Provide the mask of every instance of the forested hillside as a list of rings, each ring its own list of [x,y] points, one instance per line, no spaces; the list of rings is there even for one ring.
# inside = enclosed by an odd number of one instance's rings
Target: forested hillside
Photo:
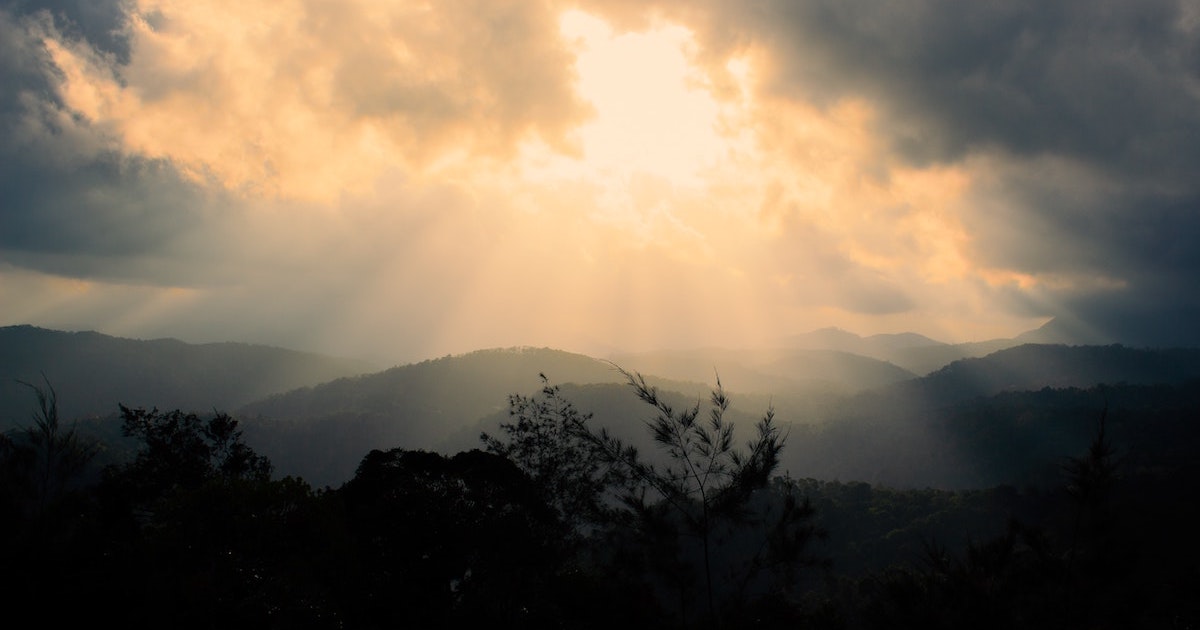
[[[336,358],[266,346],[234,343],[189,344],[173,339],[137,340],[113,337],[93,332],[65,332],[26,326],[0,327],[0,428],[10,427],[14,421],[22,421],[30,414],[29,390],[15,381],[19,380],[42,386],[48,381],[60,393],[60,411],[65,418],[115,415],[118,402],[161,408],[182,408],[192,410],[231,409],[269,395],[346,376],[373,372],[379,368],[362,361]]]
[[[271,461],[243,440],[243,426],[234,417],[121,408],[121,431],[132,444],[131,456],[97,476],[85,472],[98,445],[58,420],[53,392],[40,389],[28,432],[7,434],[0,444],[0,558],[8,568],[0,585],[20,601],[44,604],[50,592],[71,592],[73,605],[55,617],[80,622],[99,613],[128,627],[239,625],[353,627],[487,623],[499,627],[773,627],[876,628],[915,627],[1089,628],[1108,621],[1120,627],[1163,627],[1200,620],[1193,594],[1200,583],[1193,567],[1200,546],[1191,530],[1200,496],[1198,389],[1194,384],[1007,393],[950,406],[948,437],[959,438],[996,477],[1027,474],[1029,463],[1055,464],[1037,483],[1003,482],[987,488],[954,491],[802,476],[787,468],[788,459],[814,456],[814,444],[863,465],[889,451],[867,452],[739,411],[718,388],[707,401],[658,391],[634,375],[625,384],[543,385],[542,392],[512,395],[481,448],[450,455],[396,446],[362,453],[350,479],[322,491],[295,477],[281,478]],[[626,419],[606,428],[593,424],[588,405]],[[916,445],[884,435],[893,455]]]
[[[665,373],[647,372],[647,377],[679,408],[704,399],[718,375],[731,395],[730,419],[744,429],[770,407],[791,436],[791,445],[781,458],[782,470],[797,476],[867,482],[901,488],[982,488],[1004,483],[1052,483],[1061,459],[1088,436],[1093,420],[1109,405],[1114,440],[1157,439],[1155,449],[1174,440],[1186,444],[1182,420],[1195,403],[1187,396],[1200,374],[1200,351],[1099,346],[1026,345],[952,363],[924,377],[895,381],[904,372],[884,362],[834,351],[722,351],[664,352],[625,357],[642,361],[627,365],[549,349],[516,348],[481,351],[293,388],[238,406],[230,401],[358,364],[276,349],[235,344],[190,345],[170,340],[147,342],[118,339],[92,333],[67,333],[17,327],[0,330],[9,342],[2,361],[29,383],[45,385],[35,366],[51,366],[46,375],[59,394],[61,416],[74,419],[82,407],[99,417],[80,427],[106,441],[102,461],[118,461],[127,455],[115,421],[118,403],[136,407],[231,412],[243,422],[248,442],[275,462],[277,471],[335,487],[351,477],[364,451],[397,447],[452,453],[477,447],[480,432],[493,431],[507,418],[509,395],[535,392],[542,373],[595,416],[592,422],[646,448],[645,415],[622,382],[618,368],[659,367]],[[29,388],[7,379],[2,386],[11,422],[26,424],[32,405]],[[854,388],[837,390],[790,378],[805,371],[858,381]],[[898,336],[868,341],[876,347],[918,348],[923,339]],[[63,382],[53,378],[55,372],[75,376]],[[839,372],[835,365],[865,367]]]
[[[920,379],[878,360],[825,350],[761,352],[705,351],[645,354],[635,364],[664,370],[642,378],[622,364],[549,349],[514,348],[480,351],[292,388],[227,411],[198,399],[234,400],[338,362],[258,347],[116,340],[93,334],[46,334],[60,346],[12,345],[9,364],[37,362],[37,347],[97,373],[81,385],[37,380],[9,383],[25,411],[0,442],[8,565],[29,567],[31,579],[6,584],[31,599],[36,585],[63,579],[76,590],[102,572],[154,595],[116,616],[138,626],[157,618],[185,626],[215,614],[262,623],[349,626],[504,618],[512,626],[603,623],[742,627],[735,619],[760,618],[765,626],[874,627],[938,627],[942,618],[975,627],[985,619],[1004,619],[1003,627],[1072,627],[1101,617],[1143,623],[1200,618],[1187,602],[1197,580],[1186,561],[1200,553],[1186,526],[1200,502],[1200,353],[1194,350],[1030,344],[952,363]],[[716,465],[712,495],[678,482],[696,468],[676,468],[683,454],[730,453],[740,445],[744,454]],[[75,423],[67,396],[116,396],[107,412]],[[51,554],[66,573],[46,573],[30,553],[49,544],[50,537],[68,543]],[[766,460],[754,460],[766,436],[780,447]],[[99,587],[89,601],[101,610],[115,594]],[[180,411],[151,410],[169,400],[185,401]],[[629,603],[622,613],[601,604],[604,597]],[[818,387],[797,374],[830,374]],[[743,468],[753,460],[769,468],[769,475]],[[401,607],[383,593],[407,592]],[[203,569],[194,564],[212,556],[225,558]],[[715,520],[699,519],[708,500]],[[708,383],[685,380],[713,371]],[[38,455],[47,443],[61,455]],[[19,329],[22,340],[43,332]],[[301,366],[279,371],[292,358]]]

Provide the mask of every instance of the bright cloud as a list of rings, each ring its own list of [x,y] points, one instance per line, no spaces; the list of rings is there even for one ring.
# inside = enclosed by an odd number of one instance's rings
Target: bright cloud
[[[510,156],[519,141],[532,136],[562,150],[570,144],[566,134],[588,111],[569,89],[570,54],[551,28],[556,15],[542,4],[521,2],[373,3],[276,2],[261,4],[144,0],[131,4],[125,26],[131,47],[129,64],[95,52],[84,42],[67,42],[51,33],[42,39],[56,68],[64,75],[59,90],[64,105],[113,136],[128,153],[169,160],[190,179],[249,194],[328,203],[369,190],[380,176],[394,167],[420,173],[449,160]]]
[[[753,11],[729,2],[580,3],[475,0],[385,3],[294,0],[260,3],[141,0],[57,19],[32,10],[0,9],[3,80],[15,87],[2,98],[0,270],[8,320],[141,336],[174,335],[197,340],[232,338],[406,360],[489,345],[536,344],[582,349],[759,343],[829,324],[867,333],[912,330],[952,340],[1012,335],[1057,314],[1091,312],[1110,329],[1120,296],[1136,296],[1168,309],[1200,267],[1187,242],[1200,193],[1180,175],[1200,154],[1160,130],[1200,128],[1188,87],[1200,81],[1168,60],[1195,38],[1194,28],[1151,14],[1125,36],[1161,42],[1122,57],[1077,36],[1105,17],[1083,11],[1078,24],[1056,25],[1036,11],[942,6],[949,13],[998,12],[994,28],[962,15],[968,34],[954,32],[932,5],[888,17],[857,3],[767,2]],[[1159,98],[1154,104],[1119,105],[1093,77],[1119,76]],[[1095,104],[1086,112],[1060,90],[1066,80]],[[1129,67],[1155,68],[1151,74],[1121,74]],[[1120,113],[1134,107],[1144,125]]]

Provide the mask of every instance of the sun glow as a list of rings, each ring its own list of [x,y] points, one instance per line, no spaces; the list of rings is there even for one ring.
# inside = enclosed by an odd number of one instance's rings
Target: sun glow
[[[278,327],[272,311],[313,314],[294,334],[335,346],[353,338],[373,350],[378,333],[397,322],[407,331],[393,351],[409,358],[492,345],[532,344],[576,348],[751,344],[831,324],[865,333],[911,328],[930,333],[933,320],[983,321],[979,315],[996,284],[982,281],[960,218],[987,163],[913,165],[895,155],[879,128],[887,106],[853,92],[822,100],[777,88],[786,68],[769,47],[750,41],[728,49],[702,39],[707,31],[667,17],[607,21],[607,10],[561,12],[555,3],[374,3],[357,0],[346,11],[298,0],[256,6],[253,33],[222,28],[237,2],[131,1],[131,52],[127,65],[44,28],[42,46],[55,67],[64,120],[93,137],[96,149],[145,158],[176,172],[202,214],[180,214],[211,229],[177,231],[174,239],[194,252],[198,242],[218,242],[235,254],[197,274],[199,285],[240,305],[253,303],[265,329]],[[207,301],[176,293],[157,301],[137,293],[146,313],[115,314],[111,321],[126,327],[192,316],[198,331],[219,316],[186,307]]]
[[[581,147],[580,156],[551,156],[534,149],[526,152],[525,173],[532,178],[583,178],[602,182],[610,190],[627,188],[631,177],[647,176],[677,187],[703,187],[706,173],[730,150],[730,139],[720,133],[721,105],[713,98],[703,71],[690,61],[688,52],[694,45],[691,32],[677,25],[660,25],[643,32],[619,33],[601,19],[579,11],[567,11],[560,20],[560,31],[576,52],[577,93],[593,108],[593,117],[576,132]]]

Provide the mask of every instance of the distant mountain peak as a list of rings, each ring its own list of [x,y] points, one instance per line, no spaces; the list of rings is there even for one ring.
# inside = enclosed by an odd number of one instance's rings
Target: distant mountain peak
[[[933,346],[944,346],[948,344],[917,333],[909,332],[901,333],[887,333],[872,335],[864,339],[867,341],[882,344],[894,349]]]
[[[29,393],[17,381],[40,382],[43,374],[58,392],[60,413],[66,418],[106,415],[115,411],[118,404],[191,410],[226,409],[276,393],[377,369],[364,362],[268,346],[229,342],[191,344],[175,339],[142,340],[116,337],[93,331],[70,332],[23,325],[0,327],[0,409],[0,426],[25,417],[29,404]]]
[[[838,327],[824,327],[810,332],[791,336],[785,342],[785,346],[809,349],[835,350],[873,356],[900,349],[933,346],[943,346],[947,344],[917,333],[910,332],[877,334],[865,337]]]
[[[813,349],[847,350],[851,348],[856,348],[865,341],[861,336],[838,327],[824,327],[805,333],[791,335],[785,339],[783,345],[796,348]]]
[[[1107,345],[1116,341],[1078,318],[1059,316],[1051,319],[1038,328],[1018,335],[1014,340],[1020,344],[1032,343],[1045,344],[1086,345]]]
[[[817,329],[808,333],[808,335],[834,337],[860,339],[862,339],[862,336],[852,332],[836,326],[830,326]]]

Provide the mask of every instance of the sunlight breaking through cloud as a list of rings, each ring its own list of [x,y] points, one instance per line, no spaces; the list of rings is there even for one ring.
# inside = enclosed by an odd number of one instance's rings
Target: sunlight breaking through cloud
[[[110,332],[171,331],[197,339],[271,337],[271,342],[413,358],[477,344],[591,347],[758,343],[830,324],[871,332],[914,330],[952,340],[1016,334],[1059,314],[1093,317],[1099,330],[1129,329],[1129,304],[1142,304],[1162,317],[1192,309],[1191,296],[1194,187],[1181,175],[1195,151],[1171,140],[1199,123],[1181,86],[1195,79],[1173,64],[1170,52],[1194,36],[1179,19],[1161,22],[1162,37],[1129,62],[1156,72],[1129,76],[1108,51],[1057,57],[1079,71],[1032,63],[1008,31],[973,26],[973,41],[954,37],[926,10],[896,19],[896,31],[874,29],[857,3],[830,14],[820,2],[765,3],[754,12],[726,2],[581,3],[464,1],[447,3],[189,2],[140,0],[84,15],[3,8],[5,104],[0,275],[33,287],[18,312],[45,318],[65,293],[50,278],[80,279],[111,299],[79,303],[74,326],[91,328],[101,312]],[[1055,27],[1034,9],[992,9],[1035,34],[1060,29],[1068,42],[1107,17],[1090,13]],[[1107,72],[1160,98],[1136,105],[1146,123],[1141,128],[1091,79]],[[1096,104],[1092,117],[1061,118],[1075,103],[1055,90],[1065,76]],[[177,289],[203,296],[197,308],[163,308]],[[1023,73],[1001,74],[976,49],[987,50]],[[866,49],[892,50],[891,56],[862,57]],[[944,58],[943,78],[929,64]]]

